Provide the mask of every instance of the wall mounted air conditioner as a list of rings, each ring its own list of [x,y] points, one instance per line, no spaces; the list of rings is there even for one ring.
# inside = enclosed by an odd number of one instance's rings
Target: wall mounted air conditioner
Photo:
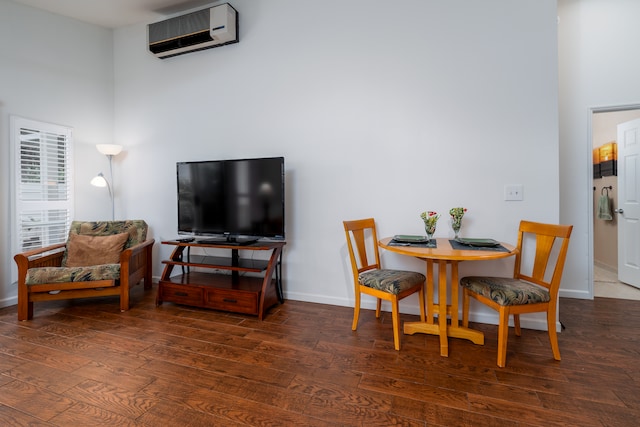
[[[220,5],[193,12],[148,25],[148,36],[149,50],[156,56],[160,58],[166,58],[195,51],[217,47],[238,42],[238,12],[230,5],[226,3]]]

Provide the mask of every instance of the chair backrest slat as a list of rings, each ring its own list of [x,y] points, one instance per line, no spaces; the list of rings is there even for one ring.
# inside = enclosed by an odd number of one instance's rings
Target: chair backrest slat
[[[544,280],[545,275],[555,240],[556,240],[555,236],[552,236],[537,234],[536,239],[535,256],[532,276],[539,280]]]

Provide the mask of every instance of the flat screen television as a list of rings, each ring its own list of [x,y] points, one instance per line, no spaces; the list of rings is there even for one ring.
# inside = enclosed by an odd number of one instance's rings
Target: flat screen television
[[[285,233],[285,191],[284,157],[246,159],[177,162],[178,233],[194,236],[212,236],[212,238],[201,240],[213,243],[250,243],[261,238],[284,239]]]

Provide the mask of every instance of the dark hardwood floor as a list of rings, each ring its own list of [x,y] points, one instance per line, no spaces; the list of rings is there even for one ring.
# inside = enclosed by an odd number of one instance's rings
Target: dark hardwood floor
[[[561,299],[561,319],[566,328],[560,335],[561,363],[553,360],[546,332],[527,330],[518,339],[511,329],[506,369],[496,367],[496,325],[473,325],[487,333],[485,346],[477,346],[465,340],[451,339],[448,359],[440,356],[436,337],[422,335],[402,336],[402,350],[394,351],[389,312],[378,322],[373,311],[363,310],[358,331],[351,332],[352,308],[290,301],[273,308],[264,321],[247,316],[191,308],[168,303],[155,308],[155,289],[145,292],[140,285],[133,291],[131,311],[120,314],[116,298],[36,303],[34,320],[18,323],[15,307],[0,309],[0,425],[5,426],[295,426],[398,426],[633,426],[640,420],[640,302],[609,299],[581,300]],[[416,320],[418,316],[404,315],[402,320]]]

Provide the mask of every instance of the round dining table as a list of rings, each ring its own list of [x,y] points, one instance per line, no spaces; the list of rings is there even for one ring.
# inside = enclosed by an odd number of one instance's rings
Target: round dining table
[[[448,357],[448,337],[467,339],[476,344],[484,345],[484,332],[461,326],[459,317],[458,263],[462,261],[482,261],[493,260],[510,257],[516,254],[517,248],[509,244],[500,242],[496,247],[477,247],[458,245],[454,249],[453,242],[446,238],[431,239],[436,241],[436,247],[397,242],[391,237],[381,239],[378,243],[380,247],[392,252],[421,259],[426,262],[427,283],[426,298],[426,321],[404,322],[404,334],[425,333],[439,336],[441,356]],[[434,266],[437,262],[438,268],[438,301],[434,303]],[[447,304],[447,265],[450,265],[451,303]],[[438,319],[437,324],[433,319],[437,315]],[[450,323],[446,320],[450,317]]]

